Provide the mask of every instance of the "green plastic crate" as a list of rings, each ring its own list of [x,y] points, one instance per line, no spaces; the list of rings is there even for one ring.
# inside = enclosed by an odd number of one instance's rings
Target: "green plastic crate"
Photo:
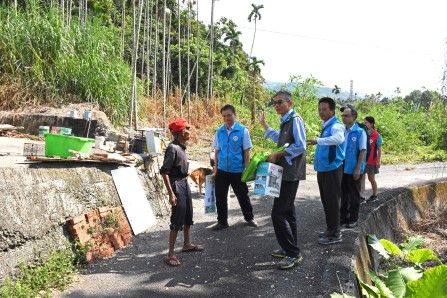
[[[90,154],[92,150],[92,146],[95,141],[94,139],[76,137],[56,134],[45,134],[45,156],[58,156],[62,158],[67,158],[73,155],[68,150],[72,150],[86,154]]]

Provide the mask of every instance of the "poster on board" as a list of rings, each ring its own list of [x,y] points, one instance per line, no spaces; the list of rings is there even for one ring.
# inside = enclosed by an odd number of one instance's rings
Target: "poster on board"
[[[216,212],[216,208],[215,187],[215,176],[213,175],[208,175],[206,176],[205,187],[204,206],[205,214],[209,214],[214,213]]]

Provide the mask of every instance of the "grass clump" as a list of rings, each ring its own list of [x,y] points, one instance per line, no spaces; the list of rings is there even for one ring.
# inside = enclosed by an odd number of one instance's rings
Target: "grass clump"
[[[53,289],[64,290],[73,280],[73,275],[77,272],[83,252],[76,250],[75,252],[68,246],[60,250],[50,252],[47,257],[37,257],[38,260],[29,264],[20,263],[18,266],[19,271],[14,279],[7,278],[0,289],[0,297],[8,298],[11,297],[50,297]]]

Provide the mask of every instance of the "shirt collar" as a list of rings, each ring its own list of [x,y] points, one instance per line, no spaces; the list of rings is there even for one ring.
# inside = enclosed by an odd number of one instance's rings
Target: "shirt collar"
[[[349,129],[346,129],[346,125],[345,127],[346,131],[353,131],[357,130],[358,125],[356,124],[358,123],[354,123]]]
[[[225,129],[228,131],[229,131],[233,130],[236,124],[236,121],[235,121],[232,126],[228,129],[226,125],[224,125]]]
[[[335,115],[327,121],[326,122],[322,122],[323,127],[324,127],[329,123],[330,123],[333,118],[335,118]]]
[[[286,121],[291,113],[295,111],[292,109],[290,109],[287,113],[282,116],[280,120],[280,123],[282,123]]]
[[[172,143],[179,146],[185,150],[186,150],[186,146],[185,145],[180,143],[178,140],[174,140]]]

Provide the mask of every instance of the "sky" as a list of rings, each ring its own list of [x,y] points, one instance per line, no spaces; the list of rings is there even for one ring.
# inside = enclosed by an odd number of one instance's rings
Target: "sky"
[[[381,94],[392,96],[399,86],[402,97],[414,90],[426,89],[439,91],[445,63],[447,34],[447,0],[428,0],[424,1],[406,0],[376,0],[372,1],[348,0],[215,0],[214,21],[216,22],[223,16],[233,21],[242,35],[240,39],[244,46],[244,51],[249,54],[253,38],[254,22],[248,22],[248,16],[252,10],[252,4],[265,6],[260,11],[261,19],[257,21],[257,30],[252,56],[264,61],[265,66],[261,66],[261,73],[267,81],[280,82],[287,82],[291,75],[312,76],[322,81],[324,85],[333,88],[336,84],[344,91],[349,92],[352,79],[354,92],[360,94]],[[210,25],[212,0],[199,0],[199,19]]]

